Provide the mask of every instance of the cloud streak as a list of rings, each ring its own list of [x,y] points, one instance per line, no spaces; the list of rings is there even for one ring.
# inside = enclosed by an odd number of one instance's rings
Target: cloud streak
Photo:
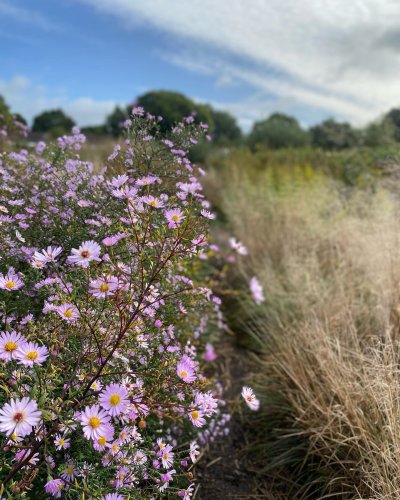
[[[396,0],[323,0],[285,0],[255,0],[249,3],[242,0],[171,0],[167,2],[159,0],[80,0],[122,20],[125,28],[133,28],[139,24],[155,28],[190,43],[189,53],[176,52],[170,61],[185,67],[191,71],[208,72],[218,81],[231,78],[251,85],[257,91],[280,98],[291,99],[298,104],[321,110],[358,124],[365,123],[399,102],[400,60],[400,31],[398,24],[400,5]]]

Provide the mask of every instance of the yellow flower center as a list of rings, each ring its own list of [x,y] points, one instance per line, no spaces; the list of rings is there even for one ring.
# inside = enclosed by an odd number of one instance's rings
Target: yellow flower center
[[[116,444],[115,443],[112,447],[112,450],[114,453],[118,452],[119,448],[120,447]]]
[[[97,441],[99,445],[104,446],[106,443],[106,438],[105,436],[101,436]]]
[[[179,221],[179,215],[173,215],[172,218],[173,221],[175,222]]]
[[[195,410],[196,411],[192,411],[191,414],[192,418],[195,420],[197,420],[199,417],[199,411]]]
[[[64,312],[64,316],[68,318],[72,317],[73,314],[71,310],[70,309],[66,309]]]
[[[153,199],[150,203],[151,206],[156,207],[157,206],[157,202],[154,200]]]
[[[119,404],[121,400],[121,397],[117,394],[113,394],[109,399],[110,404],[113,406],[115,406]]]
[[[39,354],[35,351],[29,351],[26,355],[27,358],[33,361],[37,359],[38,355]]]
[[[104,283],[100,285],[99,290],[102,292],[106,292],[110,289],[109,288],[108,284]]]
[[[99,418],[97,417],[91,417],[89,420],[89,426],[93,428],[91,429],[97,429],[101,424],[101,422]]]
[[[183,377],[187,377],[188,375],[188,373],[184,370],[181,371],[181,376]]]
[[[10,439],[14,441],[18,438],[18,434],[14,432],[10,435]]]
[[[65,441],[62,437],[60,440],[59,438],[58,444],[59,446],[63,446],[65,443]]]
[[[11,352],[17,349],[17,345],[16,343],[12,341],[9,341],[5,343],[5,349],[7,352]]]
[[[8,289],[13,289],[16,285],[16,283],[14,281],[10,280],[5,283],[5,287]]]
[[[67,466],[66,471],[66,473],[70,475],[73,474],[74,470],[73,470],[72,466]]]

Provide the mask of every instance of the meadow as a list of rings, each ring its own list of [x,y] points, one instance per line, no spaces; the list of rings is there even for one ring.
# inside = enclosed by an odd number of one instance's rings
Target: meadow
[[[254,353],[253,370],[254,387],[261,400],[260,410],[246,423],[248,441],[243,451],[250,463],[249,467],[258,478],[258,493],[268,498],[370,498],[377,499],[400,498],[398,454],[400,450],[399,322],[400,318],[399,188],[396,182],[396,158],[378,163],[373,153],[350,183],[343,165],[343,154],[329,155],[319,152],[263,152],[255,155],[243,150],[216,162],[210,174],[209,196],[224,218],[226,226],[248,247],[249,256],[239,264],[240,272],[230,277],[233,286],[245,286],[251,276],[257,275],[264,289],[265,301],[258,305],[247,299],[233,297],[226,305],[229,324],[236,330],[237,341],[242,347]],[[365,156],[368,152],[353,151],[347,158]],[[391,183],[386,175],[384,165],[390,165]]]

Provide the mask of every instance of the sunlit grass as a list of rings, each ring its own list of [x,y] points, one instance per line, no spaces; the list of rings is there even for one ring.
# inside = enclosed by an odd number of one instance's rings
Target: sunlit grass
[[[245,301],[230,314],[255,341],[261,359],[254,371],[263,410],[249,423],[251,444],[248,450],[254,461],[254,469],[261,475],[286,486],[290,498],[400,498],[400,492],[400,380],[399,373],[400,236],[399,207],[393,194],[378,190],[356,190],[316,170],[303,167],[282,170],[252,169],[250,165],[230,163],[210,177],[210,187],[214,200],[226,216],[232,232],[249,247],[249,255],[242,268],[243,276],[257,275],[264,286],[266,301],[261,307]]]

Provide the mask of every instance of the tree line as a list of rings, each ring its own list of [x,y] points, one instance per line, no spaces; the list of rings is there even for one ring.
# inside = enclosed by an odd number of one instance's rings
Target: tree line
[[[234,116],[224,111],[215,110],[211,105],[197,103],[181,93],[168,91],[150,91],[137,98],[135,105],[140,106],[153,115],[162,116],[161,131],[165,133],[178,121],[192,113],[196,121],[207,123],[214,143],[221,146],[247,145],[254,150],[261,148],[278,149],[312,146],[328,150],[338,150],[360,146],[377,147],[390,146],[400,142],[400,109],[392,109],[380,119],[361,129],[356,129],[348,123],[329,119],[307,129],[301,126],[297,119],[283,113],[274,113],[263,120],[256,122],[248,134],[243,134]],[[61,109],[55,109],[42,112],[34,118],[32,128],[35,133],[48,133],[55,136],[69,132],[76,122]],[[124,121],[128,118],[132,105],[123,107],[117,106],[106,118],[104,123],[96,126],[85,127],[81,130],[88,135],[110,135],[117,137],[122,134]],[[0,117],[9,111],[5,101],[0,97]],[[24,122],[23,116],[18,115],[18,120]]]

